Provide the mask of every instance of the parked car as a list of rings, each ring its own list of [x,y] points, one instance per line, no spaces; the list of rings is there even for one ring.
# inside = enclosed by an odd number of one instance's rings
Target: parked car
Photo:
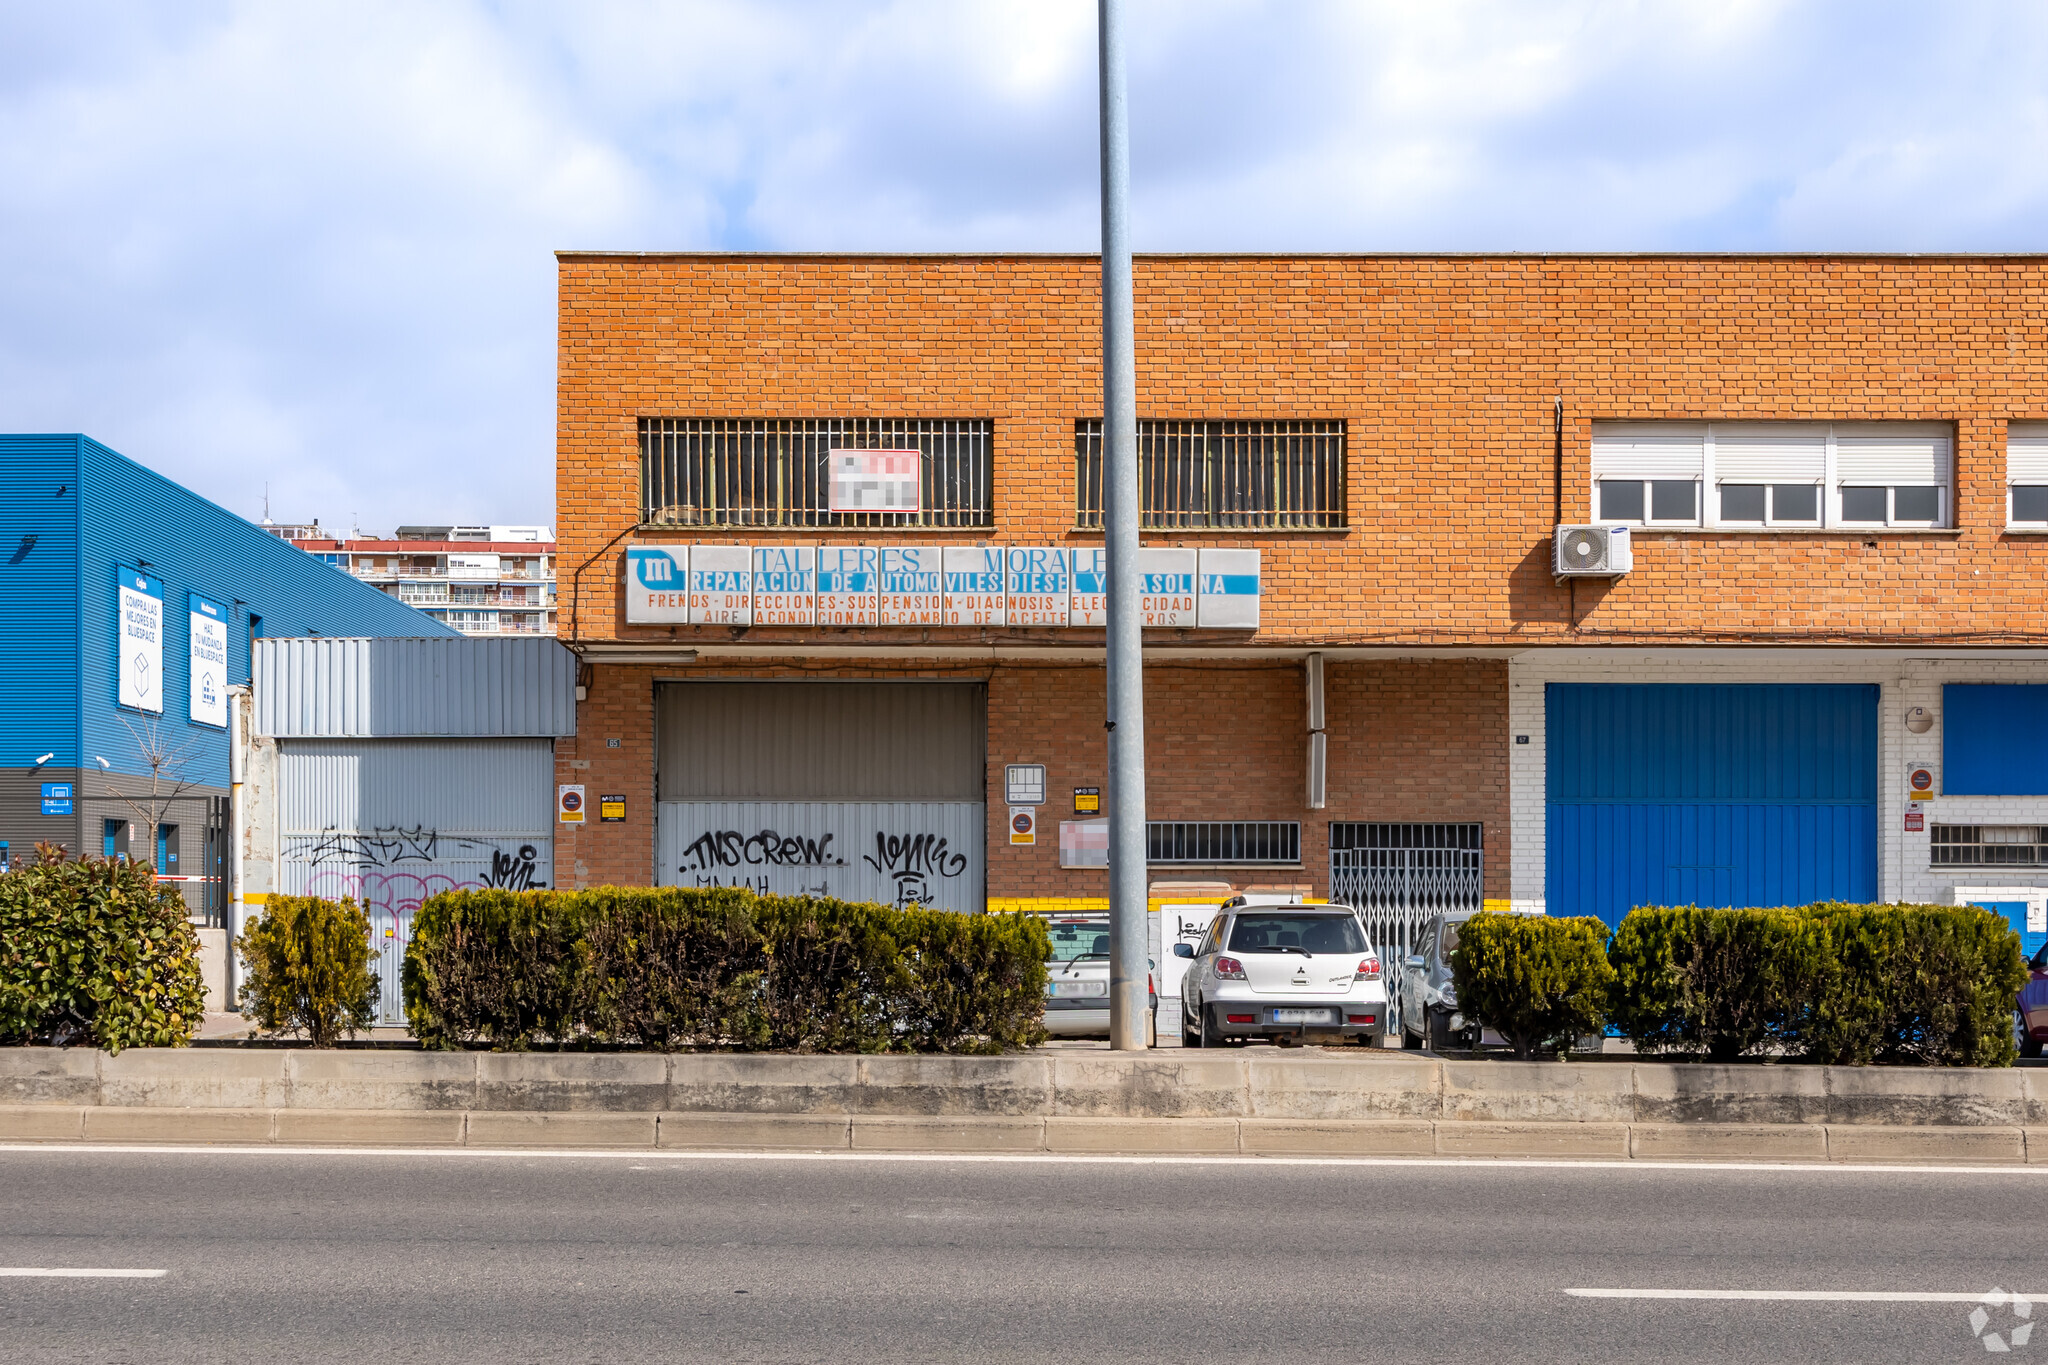
[[[2040,1057],[2048,1040],[2048,945],[2043,945],[2029,962],[2030,978],[2018,994],[2015,1009],[2015,1033],[2021,1055],[2030,1058]]]
[[[1175,943],[1174,955],[1193,959],[1181,983],[1184,1046],[1212,1047],[1259,1038],[1295,1043],[1312,1034],[1375,1040],[1383,1030],[1387,1003],[1381,965],[1355,912],[1346,906],[1304,904],[1298,896],[1240,895],[1225,902],[1197,945]]]
[[[1479,1027],[1459,1012],[1450,958],[1458,943],[1459,926],[1481,911],[1471,909],[1438,913],[1425,924],[1412,953],[1401,962],[1396,978],[1391,1008],[1395,1019],[1389,1027],[1398,1030],[1404,1049],[1470,1047],[1481,1040]]]
[[[1110,922],[1107,916],[1054,916],[1047,921],[1054,952],[1049,960],[1044,1019],[1047,1032],[1054,1037],[1108,1037],[1110,1033],[1109,987],[1110,983]],[[1156,1046],[1158,998],[1151,968],[1155,965],[1148,959],[1147,987],[1149,1005],[1146,1028],[1146,1046]]]

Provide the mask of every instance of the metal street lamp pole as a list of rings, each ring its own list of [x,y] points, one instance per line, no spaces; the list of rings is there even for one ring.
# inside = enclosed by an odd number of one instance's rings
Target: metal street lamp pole
[[[1107,574],[1107,710],[1110,897],[1111,1045],[1116,1050],[1143,1050],[1147,1045],[1147,915],[1146,820],[1139,555],[1140,516],[1136,438],[1133,286],[1128,229],[1128,132],[1121,0],[1099,0],[1103,368],[1103,488]]]

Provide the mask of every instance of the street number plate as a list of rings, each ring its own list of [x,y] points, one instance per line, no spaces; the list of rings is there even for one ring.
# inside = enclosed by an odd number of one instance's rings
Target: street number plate
[[[1334,1022],[1332,1011],[1325,1009],[1274,1009],[1273,1014],[1273,1022],[1277,1024],[1310,1024]]]

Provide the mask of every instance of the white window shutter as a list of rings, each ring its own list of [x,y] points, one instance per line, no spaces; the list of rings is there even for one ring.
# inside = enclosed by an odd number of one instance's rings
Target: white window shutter
[[[1843,486],[1898,485],[1951,485],[1951,442],[1949,429],[1939,424],[1901,423],[1842,423],[1835,426],[1838,483]]]
[[[2048,423],[2009,423],[2007,445],[2008,482],[2013,484],[2048,485]]]
[[[1648,479],[1698,478],[1703,470],[1706,427],[1702,424],[1654,423],[1637,424],[1600,422],[1594,425],[1592,448],[1593,478],[1628,477]]]
[[[1816,483],[1825,479],[1828,426],[1823,423],[1716,423],[1713,427],[1716,481],[1723,484],[1786,483]]]

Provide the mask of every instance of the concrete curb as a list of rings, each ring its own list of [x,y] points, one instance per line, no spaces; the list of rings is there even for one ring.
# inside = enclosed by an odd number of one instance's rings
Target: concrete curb
[[[77,1049],[0,1048],[0,1105],[72,1106],[95,1109],[327,1110],[408,1112],[765,1115],[831,1117],[1398,1122],[1572,1123],[1687,1128],[1705,1125],[2048,1128],[2048,1069],[1992,1070],[1681,1064],[1647,1062],[1535,1063],[1441,1059],[1358,1049],[1230,1052],[1044,1052],[1001,1057],[607,1053],[444,1053],[417,1051],[280,1049],[132,1049],[115,1056]]]
[[[0,1105],[0,1142],[61,1146],[83,1143],[213,1145],[437,1147],[478,1149],[597,1148],[729,1151],[817,1151],[1359,1157],[1559,1158],[1834,1163],[2048,1164],[2048,1128],[1896,1127],[1873,1125],[1691,1125],[1463,1120],[1278,1120],[1254,1118],[1140,1119],[1047,1116],[861,1116],[676,1113],[324,1110]]]

